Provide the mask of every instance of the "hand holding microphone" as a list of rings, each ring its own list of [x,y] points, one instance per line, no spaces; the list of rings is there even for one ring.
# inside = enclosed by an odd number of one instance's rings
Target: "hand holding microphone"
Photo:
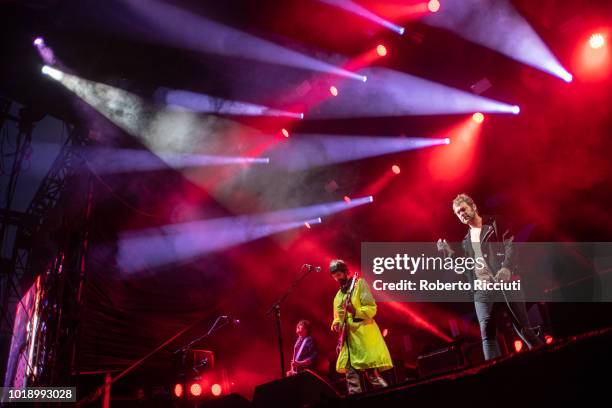
[[[443,252],[446,257],[452,256],[454,252],[448,243],[445,239],[440,238],[437,242],[437,249],[439,252]]]
[[[317,266],[316,267],[312,265],[308,264],[304,264],[303,267],[303,268],[308,270],[309,272],[314,270],[314,272],[318,272],[317,273],[321,271],[321,267]]]

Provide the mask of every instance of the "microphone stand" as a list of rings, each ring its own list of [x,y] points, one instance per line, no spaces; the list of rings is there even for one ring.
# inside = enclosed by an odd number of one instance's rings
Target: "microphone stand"
[[[280,305],[291,293],[299,284],[303,280],[314,270],[320,271],[320,267],[315,267],[307,265],[303,265],[301,269],[304,273],[297,277],[287,290],[277,299],[267,311],[266,316],[274,312],[277,330],[278,344],[280,360],[281,376],[282,378],[286,377],[284,357],[280,315]]]
[[[181,364],[184,367],[187,353],[195,343],[206,338],[210,336],[223,327],[229,324],[233,320],[226,315],[220,315],[215,321],[206,333],[194,339],[188,343],[173,352],[173,354],[177,354],[182,353]],[[223,319],[227,320],[225,322],[219,325],[219,322]]]
[[[152,356],[154,355],[178,338],[191,329],[202,322],[204,318],[200,318],[190,325],[182,329],[146,355],[133,363],[111,379],[110,383],[103,384],[90,393],[86,395],[76,402],[76,407],[83,407],[85,404],[90,405],[102,396],[105,387],[110,386],[115,383],[141,365]],[[220,316],[217,321],[221,318]]]
[[[194,339],[182,347],[178,349],[173,352],[175,354],[188,351],[192,345],[201,340],[210,336],[216,331],[230,323],[231,320],[225,315],[220,315],[215,321],[208,331],[204,334]],[[226,319],[226,322],[222,324],[217,327],[218,324],[221,319]]]

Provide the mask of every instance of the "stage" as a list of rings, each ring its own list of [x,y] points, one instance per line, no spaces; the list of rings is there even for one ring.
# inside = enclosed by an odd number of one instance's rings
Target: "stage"
[[[604,394],[612,323],[612,114],[611,1],[605,0],[67,0],[0,0],[0,333],[0,368],[6,390],[69,386],[75,406],[361,406],[520,405],[580,403]]]

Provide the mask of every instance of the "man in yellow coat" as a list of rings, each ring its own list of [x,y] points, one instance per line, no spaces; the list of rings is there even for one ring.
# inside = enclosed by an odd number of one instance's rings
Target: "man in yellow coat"
[[[340,287],[334,299],[334,319],[332,325],[332,330],[338,333],[342,333],[342,328],[345,324],[345,335],[336,364],[336,370],[340,373],[345,373],[346,377],[348,393],[352,394],[362,392],[360,373],[366,378],[374,388],[382,388],[388,385],[378,372],[392,368],[392,361],[383,337],[374,319],[377,309],[375,301],[366,282],[362,279],[356,279],[350,301],[348,299],[352,277],[345,262],[341,260],[333,260],[330,264],[330,272],[335,280],[339,283]]]

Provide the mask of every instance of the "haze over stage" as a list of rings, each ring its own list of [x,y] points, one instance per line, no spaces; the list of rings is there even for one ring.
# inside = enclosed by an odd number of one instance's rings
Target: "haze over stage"
[[[610,34],[612,2],[601,0],[282,0],[272,1],[124,0],[0,1],[0,276],[0,359],[6,385],[39,387],[77,384],[80,405],[201,405],[205,399],[224,405],[223,396],[250,405],[256,386],[288,393],[333,396],[347,391],[345,377],[335,371],[337,336],[330,331],[338,285],[327,269],[332,259],[343,259],[350,270],[362,272],[377,303],[373,317],[395,365],[383,374],[393,390],[340,400],[336,405],[412,405],[532,403],[518,390],[540,391],[538,405],[574,399],[581,389],[597,394],[598,380],[590,371],[607,362],[606,333],[572,342],[573,336],[612,326],[612,303],[600,302],[612,295],[611,255],[606,253],[612,227],[609,205],[612,200]],[[480,213],[509,221],[514,249],[525,243],[577,243],[562,259],[544,257],[532,263],[549,298],[567,302],[527,302],[527,315],[547,348],[529,353],[529,341],[498,319],[501,360],[481,366],[485,356],[472,292],[464,286],[465,302],[442,302],[440,296],[420,302],[404,285],[381,295],[363,264],[362,244],[407,246],[418,242],[438,255],[438,238],[459,250],[469,228],[456,217],[452,202],[461,192],[472,196]],[[313,369],[322,377],[290,378],[288,387],[277,377],[287,372],[298,320],[310,321],[321,359]],[[457,283],[463,266],[447,256],[453,268],[440,279],[419,266],[414,279]],[[512,284],[531,289],[535,281],[519,274]],[[482,400],[473,390],[492,397],[501,387],[505,399]],[[450,369],[462,371],[430,382],[431,376]],[[395,283],[406,279],[410,272],[396,270]],[[518,387],[504,382],[524,380]]]

